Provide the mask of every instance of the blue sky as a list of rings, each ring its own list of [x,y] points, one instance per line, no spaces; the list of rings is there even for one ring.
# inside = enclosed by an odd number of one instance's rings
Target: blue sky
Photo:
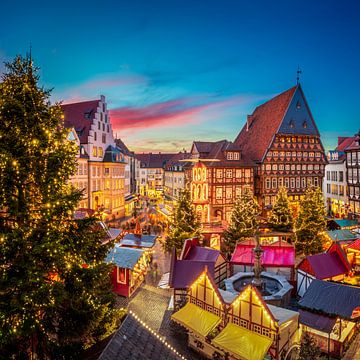
[[[244,123],[247,115],[259,104],[294,85],[298,65],[302,68],[301,83],[326,148],[335,147],[337,136],[352,135],[360,129],[359,92],[360,27],[358,21],[360,14],[360,1],[228,1],[179,1],[175,0],[161,1],[64,1],[57,3],[33,1],[15,1],[2,4],[2,20],[0,24],[0,62],[10,60],[18,53],[25,54],[31,42],[35,63],[41,67],[41,81],[45,86],[54,88],[52,99],[66,102],[97,98],[101,93],[106,96],[116,131],[132,149],[139,151],[173,151],[188,148],[192,140],[207,140],[234,139]]]

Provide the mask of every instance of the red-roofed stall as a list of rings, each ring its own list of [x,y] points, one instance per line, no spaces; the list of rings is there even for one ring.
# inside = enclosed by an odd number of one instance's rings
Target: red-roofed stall
[[[314,279],[327,280],[340,281],[344,280],[345,276],[350,272],[350,265],[344,252],[340,245],[334,242],[327,251],[327,252],[319,254],[308,256],[299,263],[297,270],[297,292],[299,296],[303,296],[313,280]]]
[[[294,280],[295,252],[294,246],[283,241],[279,241],[270,245],[262,245],[263,254],[261,263],[265,270],[266,271],[270,271],[277,274],[282,275],[291,281]],[[255,246],[252,242],[247,242],[245,243],[238,243],[235,249],[230,262],[233,267],[233,272],[246,272],[253,271],[254,259],[254,254],[253,250]]]

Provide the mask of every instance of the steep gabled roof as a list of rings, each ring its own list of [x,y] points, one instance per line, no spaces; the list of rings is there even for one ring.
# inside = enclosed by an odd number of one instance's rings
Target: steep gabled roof
[[[76,131],[79,138],[81,145],[88,142],[89,131],[93,121],[99,105],[100,100],[92,100],[88,101],[68,104],[61,105],[64,115],[64,127],[73,127]]]
[[[185,160],[191,158],[191,153],[187,152],[181,152],[180,150],[180,152],[174,155],[167,161],[166,165],[166,169],[170,169],[173,166],[180,166],[182,167],[187,163],[180,160]]]
[[[123,141],[119,138],[120,139],[115,139],[115,143],[117,147],[118,147],[122,150],[124,154],[132,156],[134,156],[134,152],[130,151],[129,149]]]
[[[269,147],[273,138],[282,122],[297,87],[295,86],[280,94],[261,105],[256,108],[252,115],[248,116],[248,120],[235,140],[234,143],[238,145],[242,148],[242,152],[244,156],[255,161],[261,161],[267,148]]]

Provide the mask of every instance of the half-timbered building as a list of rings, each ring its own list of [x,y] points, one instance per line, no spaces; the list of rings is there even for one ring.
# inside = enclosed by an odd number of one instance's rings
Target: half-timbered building
[[[257,164],[255,174],[255,192],[261,206],[272,206],[279,188],[283,186],[287,189],[291,201],[296,204],[309,186],[322,186],[326,158],[318,130],[300,84],[298,84],[256,108],[252,115],[248,115],[246,123],[233,143],[241,149],[242,157],[246,160],[251,160]]]
[[[254,178],[253,163],[248,161],[243,160],[240,148],[231,142],[225,140],[215,142],[204,142],[194,141],[191,150],[191,157],[194,165],[186,169],[186,179],[191,191],[192,201],[198,215],[202,223],[210,223],[216,220],[223,221],[221,220],[230,221],[232,208],[236,200],[247,187],[253,191]]]

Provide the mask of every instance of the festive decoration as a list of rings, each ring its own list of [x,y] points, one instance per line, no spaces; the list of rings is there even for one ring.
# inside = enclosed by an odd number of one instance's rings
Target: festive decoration
[[[237,242],[245,239],[254,235],[257,227],[257,216],[259,215],[260,209],[258,204],[252,193],[249,189],[246,189],[234,206],[231,217],[231,222],[228,228],[224,233],[224,243],[227,247],[228,252],[232,253],[233,252]]]
[[[271,214],[268,222],[271,228],[275,230],[285,232],[292,231],[293,225],[293,215],[291,210],[286,188],[282,187],[278,191],[275,202],[272,208]]]
[[[177,251],[181,251],[184,243],[185,239],[199,236],[200,234],[201,226],[194,209],[192,205],[190,191],[186,189],[181,192],[170,221],[169,233],[165,241],[164,247],[166,251],[170,251],[174,246]]]
[[[109,276],[110,267],[103,262],[110,245],[102,246],[103,230],[95,226],[95,219],[74,220],[72,215],[83,194],[71,187],[68,180],[76,168],[76,147],[73,141],[67,141],[68,130],[64,128],[60,104],[51,105],[49,101],[50,92],[38,86],[37,68],[33,66],[31,58],[18,56],[12,63],[5,64],[7,70],[0,85],[0,217],[0,353],[6,358],[78,358],[81,349],[104,337],[115,325],[114,296],[111,291]]]
[[[321,189],[318,187],[312,187],[307,189],[304,198],[301,200],[299,214],[296,220],[295,227],[296,240],[295,243],[297,252],[302,252],[307,255],[322,252],[323,248],[323,239],[326,228],[326,211],[323,197]]]
[[[309,334],[310,333],[305,332],[302,338],[301,343],[299,355],[299,360],[315,360],[320,358],[321,352],[319,348],[317,347],[316,342]]]

